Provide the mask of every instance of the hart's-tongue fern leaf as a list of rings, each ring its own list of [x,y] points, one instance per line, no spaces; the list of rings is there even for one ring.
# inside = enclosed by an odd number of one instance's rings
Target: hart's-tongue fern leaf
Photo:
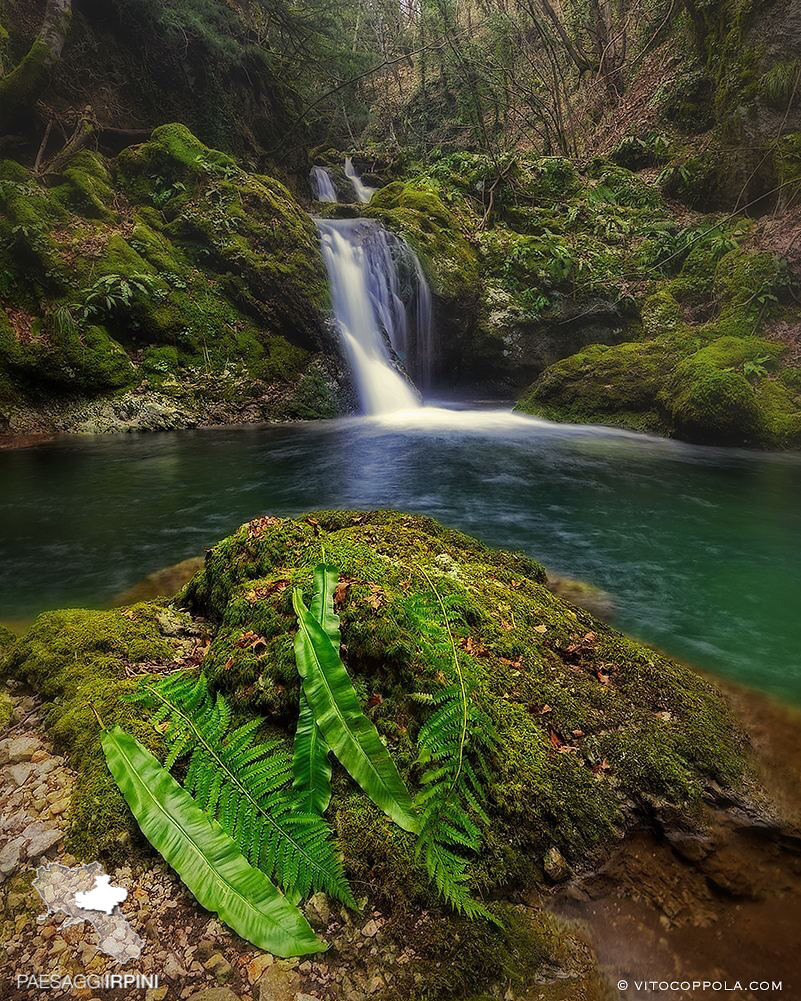
[[[253,945],[285,957],[302,955],[326,950],[326,944],[317,938],[300,910],[275,888],[263,873],[251,866],[231,839],[135,738],[116,726],[102,733],[102,745],[110,772],[130,807],[143,833],[204,907],[217,913],[222,920]]]
[[[293,787],[304,809],[322,814],[328,806],[331,798],[331,766],[329,760],[329,748],[320,730],[301,686],[299,698],[299,714],[293,752]],[[339,651],[341,643],[340,623],[334,609],[334,593],[338,579],[337,569],[321,564],[314,571],[314,590],[310,608],[311,614],[322,626],[335,650]]]
[[[298,620],[298,629],[295,639],[295,655],[305,697],[326,743],[351,776],[380,808],[401,827],[408,831],[417,832],[418,824],[410,795],[386,747],[382,742],[376,728],[363,711],[346,669],[330,637],[331,622],[324,625],[305,607],[300,590],[296,588],[293,593],[293,604]],[[328,568],[318,567],[315,574],[316,592],[320,590]],[[317,611],[325,612],[326,601],[318,597]]]
[[[162,730],[170,749],[164,766],[169,769],[184,755],[191,755],[183,786],[232,838],[250,863],[278,882],[290,898],[299,899],[319,889],[355,908],[355,903],[324,821],[315,813],[298,809],[295,794],[287,787],[291,778],[291,758],[279,749],[279,742],[255,743],[255,734],[262,721],[258,717],[231,731],[229,706],[222,694],[213,699],[204,677],[182,672],[155,683],[145,683],[134,697],[157,707],[152,722]]]
[[[469,887],[469,861],[464,855],[480,851],[482,836],[477,820],[488,826],[489,820],[484,808],[486,797],[484,782],[488,775],[487,757],[497,740],[490,718],[470,699],[470,691],[462,669],[444,603],[435,585],[426,572],[422,571],[439,602],[452,649],[452,660],[456,682],[442,688],[428,700],[435,709],[418,734],[419,761],[425,768],[416,802],[421,819],[418,849],[425,861],[428,872],[444,899],[457,911],[471,917],[483,917],[497,923],[497,918],[479,901],[472,896]]]

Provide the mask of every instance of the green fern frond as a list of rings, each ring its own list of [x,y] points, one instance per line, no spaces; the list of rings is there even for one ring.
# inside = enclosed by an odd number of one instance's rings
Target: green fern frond
[[[481,824],[488,826],[489,820],[483,805],[486,800],[485,783],[489,777],[487,758],[497,744],[497,736],[489,718],[471,699],[442,597],[428,574],[421,568],[440,605],[451,644],[455,683],[446,685],[425,700],[434,709],[418,734],[418,763],[426,767],[421,776],[421,789],[415,801],[421,820],[418,851],[423,857],[430,876],[441,895],[453,909],[470,917],[482,917],[498,924],[497,917],[471,895],[469,887],[469,863],[465,855],[480,852],[482,841]]]
[[[329,804],[331,796],[331,777],[332,771],[329,759],[329,748],[318,726],[301,685],[299,697],[299,714],[293,751],[293,787],[303,808],[311,812],[324,813]],[[341,645],[340,620],[334,609],[333,599],[338,580],[338,570],[323,563],[314,570],[314,591],[309,611],[325,630],[335,650],[339,651]]]
[[[298,809],[297,798],[288,786],[292,777],[292,760],[277,741],[256,744],[255,737],[262,720],[254,719],[230,731],[231,709],[222,694],[213,699],[204,677],[183,671],[156,683],[146,682],[132,698],[154,705],[153,724],[163,731],[170,750],[164,765],[171,768],[182,757],[190,755],[184,786],[206,812],[219,822],[251,864],[279,883],[290,898],[299,899],[321,889],[349,906],[356,906],[324,821],[316,813]]]

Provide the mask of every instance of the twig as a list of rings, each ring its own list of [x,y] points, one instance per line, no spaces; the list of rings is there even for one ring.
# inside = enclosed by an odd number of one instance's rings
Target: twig
[[[53,123],[53,119],[51,116],[48,120],[40,146],[34,164],[34,173],[38,173],[40,168],[43,157],[49,141]]]

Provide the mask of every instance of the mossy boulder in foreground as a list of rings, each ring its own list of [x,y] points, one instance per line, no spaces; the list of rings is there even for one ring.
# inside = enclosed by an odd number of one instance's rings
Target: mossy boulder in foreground
[[[694,673],[622,634],[549,591],[543,567],[525,555],[495,550],[426,518],[382,511],[373,513],[323,512],[301,520],[264,517],[250,522],[208,552],[202,569],[173,602],[151,602],[108,611],[67,611],[42,614],[5,657],[3,672],[29,683],[49,701],[48,724],[78,772],[69,847],[83,859],[126,855],[143,846],[103,763],[93,705],[108,725],[118,721],[160,754],[164,748],[142,709],[122,700],[142,677],[201,664],[213,686],[229,695],[238,715],[263,715],[267,729],[290,743],[297,718],[298,682],[293,653],[292,587],[299,585],[310,598],[313,566],[324,558],[342,572],[335,602],[342,622],[343,656],[363,707],[372,719],[413,793],[419,786],[417,734],[430,709],[413,694],[435,692],[453,676],[452,645],[432,581],[444,603],[462,670],[498,733],[498,751],[491,760],[482,854],[469,865],[473,889],[505,920],[505,929],[457,918],[442,906],[415,852],[415,838],[392,824],[336,765],[329,817],[356,893],[389,913],[396,931],[432,962],[424,969],[427,997],[467,997],[502,979],[526,978],[558,952],[559,933],[517,906],[544,880],[543,861],[557,849],[572,869],[584,869],[652,809],[667,805],[691,825],[707,783],[736,784],[744,762],[741,738],[718,691]]]

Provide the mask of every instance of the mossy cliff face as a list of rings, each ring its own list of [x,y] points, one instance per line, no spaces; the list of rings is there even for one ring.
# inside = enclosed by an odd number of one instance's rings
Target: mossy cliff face
[[[273,178],[242,171],[230,157],[204,146],[182,125],[157,128],[150,140],[111,161],[85,150],[68,162],[56,184],[46,187],[13,161],[0,164],[0,420],[8,428],[42,425],[80,426],[81,403],[99,398],[127,401],[155,398],[178,424],[242,416],[329,416],[342,409],[341,372],[330,327],[327,284],[314,225],[286,188]]]
[[[691,824],[706,782],[735,783],[743,764],[741,739],[718,692],[691,671],[622,635],[547,589],[543,567],[523,555],[492,550],[429,519],[395,513],[322,512],[303,520],[260,517],[209,551],[202,569],[173,604],[147,603],[105,612],[74,611],[43,614],[5,658],[4,672],[30,683],[49,700],[48,725],[78,771],[70,847],[84,858],[131,852],[130,837],[142,849],[101,758],[92,704],[107,723],[120,721],[160,753],[160,735],[149,728],[140,709],[121,701],[139,677],[201,662],[215,688],[229,694],[238,714],[260,714],[275,733],[290,742],[297,717],[298,684],[293,652],[292,586],[310,595],[312,566],[324,557],[342,570],[335,603],[342,622],[343,656],[362,703],[412,789],[419,783],[416,739],[427,711],[412,694],[437,691],[452,670],[448,631],[427,574],[443,598],[462,668],[499,734],[499,752],[492,757],[485,847],[469,868],[474,889],[512,917],[502,901],[541,880],[544,855],[556,847],[574,868],[586,865],[657,804],[671,803]],[[542,929],[525,950],[509,945],[519,933],[513,921],[503,933],[482,923],[471,925],[443,912],[415,853],[414,837],[393,826],[335,764],[330,818],[354,886],[391,914],[396,928],[422,949],[421,936],[431,936],[427,997],[466,997],[501,976],[504,963],[520,975],[541,961]],[[437,914],[436,934],[420,913]]]
[[[509,157],[499,164],[477,154],[462,153],[433,158],[427,165],[403,164],[407,177],[381,187],[365,211],[404,235],[418,252],[438,303],[438,370],[441,381],[515,394],[531,383],[518,409],[557,420],[606,423],[718,443],[794,447],[801,438],[801,401],[797,372],[784,345],[769,339],[772,326],[801,321],[793,292],[798,280],[782,261],[757,246],[753,221],[702,215],[680,226],[653,173],[640,174],[669,157],[670,139],[656,132],[639,143],[623,143],[612,159],[595,158],[581,170],[564,158]]]
[[[656,431],[702,442],[796,448],[801,439],[801,402],[798,373],[784,345],[759,335],[774,320],[796,322],[794,307],[784,304],[789,277],[779,261],[768,254],[745,250],[734,237],[721,248],[719,238],[698,241],[673,279],[667,279],[643,303],[644,336],[638,341],[611,347],[595,345],[547,368],[519,403],[517,409],[561,421],[615,424],[634,429]],[[692,322],[693,317],[712,314],[704,323]]]

